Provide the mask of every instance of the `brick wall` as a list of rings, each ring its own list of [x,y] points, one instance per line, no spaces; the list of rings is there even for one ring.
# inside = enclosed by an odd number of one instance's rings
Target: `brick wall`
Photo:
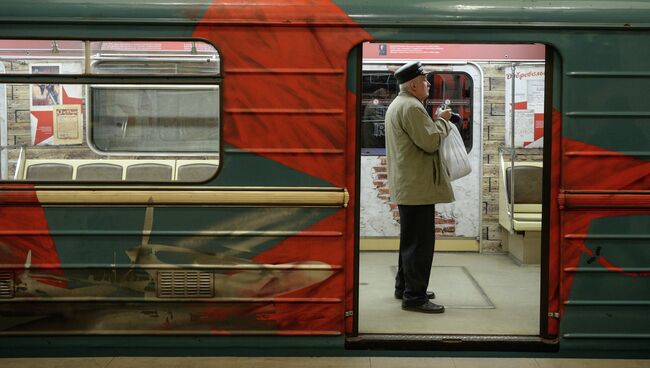
[[[504,146],[505,126],[505,68],[510,66],[510,63],[480,63],[484,76],[484,109],[483,132],[483,161],[481,238],[483,252],[502,252],[500,226],[498,222],[499,218],[499,196],[498,191],[499,169],[499,149]],[[543,153],[541,149],[516,149],[517,161],[541,161]]]
[[[397,205],[390,200],[390,191],[388,187],[387,178],[386,157],[379,157],[377,162],[372,168],[372,180],[377,197],[386,205],[387,210],[389,210],[394,220],[399,223],[399,211]],[[436,211],[435,218],[435,228],[436,236],[445,237],[457,236],[455,235],[457,221],[453,218],[444,216]]]

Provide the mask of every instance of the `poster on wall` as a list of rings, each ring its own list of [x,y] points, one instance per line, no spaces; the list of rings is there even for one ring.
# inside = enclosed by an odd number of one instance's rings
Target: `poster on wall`
[[[80,111],[83,102],[81,85],[37,83],[30,85],[30,106],[31,140],[32,145],[73,144],[82,144],[81,133],[78,138],[72,139],[69,134],[73,134],[74,130],[69,130],[72,119],[78,119],[78,124],[83,125],[83,114],[79,112],[75,118],[71,115],[59,118],[66,120],[63,123],[64,136],[63,140],[55,140],[55,108],[62,106],[68,107],[66,111],[72,113],[71,106],[76,105]],[[73,74],[82,72],[80,63],[61,63],[59,64],[30,64],[30,70],[31,74]]]
[[[81,109],[81,105],[59,105],[54,107],[53,114],[53,142],[55,145],[59,145],[82,144],[82,132]]]
[[[512,139],[511,132],[512,109],[514,106],[514,142],[515,148],[543,148],[544,106],[544,85],[545,69],[544,64],[538,65],[521,65],[514,68],[506,68],[505,73],[505,138],[506,146],[510,148]],[[514,105],[512,102],[514,86]]]
[[[53,143],[53,108],[61,102],[61,84],[31,84],[30,91],[30,99],[31,141],[32,145],[49,145]],[[31,74],[60,74],[61,65],[57,64],[33,64],[29,66]]]

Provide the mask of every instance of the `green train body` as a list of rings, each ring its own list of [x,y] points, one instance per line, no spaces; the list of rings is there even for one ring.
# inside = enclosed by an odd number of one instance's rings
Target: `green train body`
[[[28,69],[24,63],[7,61],[2,79],[7,94],[18,93],[17,85],[64,86],[53,105],[29,91],[34,112],[50,111],[43,106],[67,106],[68,112],[55,107],[56,123],[103,119],[101,113],[74,106],[103,98],[133,109],[134,101],[120,101],[118,90],[164,111],[198,117],[213,127],[212,131],[161,133],[160,138],[141,138],[107,153],[100,142],[87,150],[91,160],[71,149],[49,160],[54,164],[71,165],[71,180],[30,180],[17,166],[37,165],[47,146],[24,149],[22,142],[2,142],[16,166],[15,179],[0,183],[0,338],[4,356],[123,354],[128,355],[383,355],[516,355],[648,357],[650,350],[650,62],[650,3],[597,1],[328,1],[117,1],[4,1],[0,8],[0,39],[16,43],[45,42],[57,52],[75,50],[81,68],[65,71],[65,63]],[[542,318],[539,336],[362,336],[357,332],[359,229],[359,103],[362,44],[367,41],[393,43],[504,44],[541,44],[546,46],[542,236]],[[134,73],[113,72],[109,53],[95,53],[96,48],[128,54],[130,41],[134,47],[148,43],[189,52],[194,66],[186,71],[148,74],[146,64],[159,62],[154,50],[150,59],[132,65]],[[102,165],[107,156],[122,173],[118,179],[83,181],[83,164]],[[128,179],[128,169],[144,156],[151,170],[170,170],[169,181]],[[207,168],[209,173],[195,180],[181,179],[181,173]],[[126,120],[114,123],[126,132],[141,122]],[[142,119],[159,119],[160,129],[170,123],[162,113]],[[100,134],[73,127],[71,134]],[[171,87],[187,86],[187,92],[169,93]],[[213,102],[208,106],[196,103],[199,96]],[[152,146],[135,155],[121,152]],[[34,53],[20,60],[41,60]],[[192,141],[206,145],[193,151]],[[195,285],[178,292],[178,285]]]

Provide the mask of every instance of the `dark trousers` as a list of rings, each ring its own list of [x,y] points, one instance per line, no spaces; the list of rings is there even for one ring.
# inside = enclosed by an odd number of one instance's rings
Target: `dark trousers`
[[[406,306],[418,306],[427,302],[426,293],[428,286],[435,246],[435,205],[398,205],[400,217],[400,245],[398,267],[395,288],[397,293],[403,290],[402,304]]]

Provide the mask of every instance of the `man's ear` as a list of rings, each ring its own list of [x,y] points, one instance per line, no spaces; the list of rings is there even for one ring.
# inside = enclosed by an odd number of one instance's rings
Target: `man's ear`
[[[412,79],[412,80],[408,82],[409,91],[412,92],[414,91],[416,87],[415,86],[414,79]]]

